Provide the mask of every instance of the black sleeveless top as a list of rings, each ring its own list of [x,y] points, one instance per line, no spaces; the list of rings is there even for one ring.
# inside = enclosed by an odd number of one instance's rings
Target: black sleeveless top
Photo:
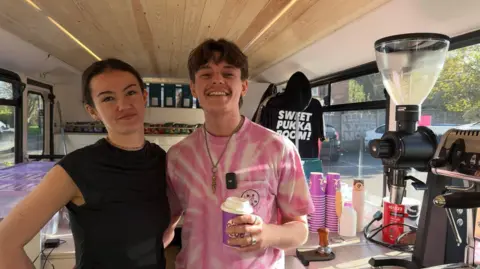
[[[58,164],[66,170],[81,192],[85,200],[85,204],[78,206],[70,202],[66,206],[69,212],[71,229],[75,243],[76,269],[123,269],[165,269],[165,261],[163,243],[163,234],[170,222],[170,214],[166,192],[166,152],[155,144],[146,142],[143,149],[136,151],[127,151],[114,147],[103,138],[94,144],[77,150],[65,156]]]

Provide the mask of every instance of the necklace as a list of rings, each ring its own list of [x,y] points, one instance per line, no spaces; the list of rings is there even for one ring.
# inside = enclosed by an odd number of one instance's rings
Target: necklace
[[[215,193],[216,189],[216,174],[218,170],[217,168],[220,161],[225,153],[229,143],[234,134],[238,131],[243,124],[244,120],[243,116],[240,122],[229,137],[222,152],[221,153],[216,163],[213,161],[208,144],[207,133],[205,126],[203,126],[205,142],[207,150],[208,155],[212,165],[212,170],[211,168],[212,174],[212,192]]]
[[[117,144],[112,141],[107,137],[106,138],[107,142],[111,144],[112,146],[125,150],[133,151],[135,150],[139,150],[143,148],[144,146],[144,145],[137,147],[127,147],[121,146]]]

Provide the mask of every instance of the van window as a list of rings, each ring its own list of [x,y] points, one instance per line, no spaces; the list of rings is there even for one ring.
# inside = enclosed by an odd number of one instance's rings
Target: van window
[[[35,92],[29,92],[27,96],[28,96],[28,100],[27,129],[27,146],[28,154],[38,155],[43,154],[44,150],[45,118],[44,111],[45,111],[43,95]]]
[[[0,168],[13,165],[15,161],[15,155],[14,151],[15,147],[15,107],[5,105],[1,105],[0,108]]]

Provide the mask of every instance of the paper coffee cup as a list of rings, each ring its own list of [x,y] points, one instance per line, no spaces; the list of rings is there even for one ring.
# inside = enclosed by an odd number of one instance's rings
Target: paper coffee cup
[[[228,240],[232,238],[243,238],[246,234],[228,234],[226,231],[227,227],[232,226],[232,220],[238,216],[248,214],[253,214],[253,208],[250,203],[249,200],[237,197],[228,197],[221,206],[223,219],[223,224],[222,228],[223,236],[223,244],[228,245]]]

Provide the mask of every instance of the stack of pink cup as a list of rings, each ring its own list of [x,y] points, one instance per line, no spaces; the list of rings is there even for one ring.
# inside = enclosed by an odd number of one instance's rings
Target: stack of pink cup
[[[326,216],[326,227],[332,232],[338,232],[338,223],[339,221],[336,210],[336,198],[337,192],[340,192],[341,190],[340,174],[336,173],[328,173],[326,177],[327,177],[327,181],[326,196],[325,200],[326,206],[325,212]]]
[[[309,228],[310,232],[316,232],[320,228],[324,228],[326,223],[325,210],[326,206],[325,201],[326,203],[325,194],[327,186],[323,173],[317,172],[311,172],[309,182],[310,192],[313,202],[315,208],[315,212],[309,215],[308,216],[308,220]]]

